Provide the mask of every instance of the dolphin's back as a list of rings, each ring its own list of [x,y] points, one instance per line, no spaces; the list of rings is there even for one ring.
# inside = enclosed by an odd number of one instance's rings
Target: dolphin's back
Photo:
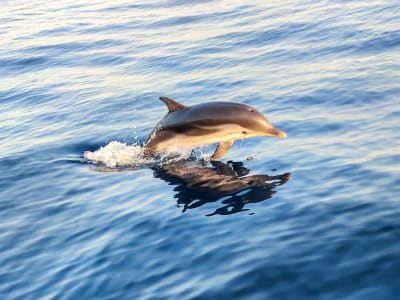
[[[244,104],[231,102],[213,102],[211,103],[205,103],[187,107],[181,110],[169,113],[159,124],[162,129],[176,128],[176,127],[192,125],[193,126],[210,126],[219,125],[227,123],[234,123],[242,125],[247,125],[251,119],[251,114],[255,112],[253,108]]]

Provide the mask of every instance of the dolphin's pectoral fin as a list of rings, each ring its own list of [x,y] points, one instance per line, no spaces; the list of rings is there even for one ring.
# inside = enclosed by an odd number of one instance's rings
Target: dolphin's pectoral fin
[[[215,151],[211,157],[211,159],[217,159],[225,155],[229,150],[233,143],[233,141],[226,141],[224,142],[220,142],[217,147]]]
[[[165,103],[166,104],[169,111],[170,112],[172,112],[180,110],[185,108],[187,107],[167,97],[160,97],[159,99]]]

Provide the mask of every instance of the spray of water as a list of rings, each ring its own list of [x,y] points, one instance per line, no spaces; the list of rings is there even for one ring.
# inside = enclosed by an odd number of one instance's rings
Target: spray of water
[[[113,141],[95,151],[85,151],[83,154],[85,161],[92,164],[108,168],[123,169],[127,168],[132,169],[136,169],[150,166],[158,164],[165,164],[180,160],[189,158],[193,153],[192,149],[184,148],[174,149],[174,152],[164,152],[156,157],[149,157],[144,154],[144,148],[137,142],[134,144],[128,144],[117,141]],[[204,159],[205,155],[201,151],[199,159]]]

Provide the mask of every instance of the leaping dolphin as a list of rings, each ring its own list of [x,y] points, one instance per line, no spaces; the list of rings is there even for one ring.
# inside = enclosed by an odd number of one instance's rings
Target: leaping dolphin
[[[144,146],[145,154],[149,154],[153,155],[159,152],[180,147],[193,147],[216,143],[219,143],[211,158],[218,159],[226,154],[235,140],[258,136],[272,136],[286,138],[286,133],[273,127],[272,125],[262,114],[252,107],[244,104],[231,102],[212,102],[204,103],[192,106],[186,106],[166,97],[158,98],[165,103],[169,111],[167,115],[161,120],[151,133]]]

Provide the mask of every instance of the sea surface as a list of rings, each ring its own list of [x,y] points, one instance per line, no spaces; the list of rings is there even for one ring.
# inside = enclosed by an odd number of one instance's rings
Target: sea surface
[[[45,1],[10,1],[4,0],[0,13],[0,299],[354,299],[400,299],[400,1],[127,1],[123,0]],[[142,158],[142,145],[154,127],[168,111],[158,96],[167,96],[188,106],[210,101],[234,101],[254,106],[289,136],[285,139],[253,138],[236,142],[228,154],[218,161],[209,161],[214,145],[154,160]]]

